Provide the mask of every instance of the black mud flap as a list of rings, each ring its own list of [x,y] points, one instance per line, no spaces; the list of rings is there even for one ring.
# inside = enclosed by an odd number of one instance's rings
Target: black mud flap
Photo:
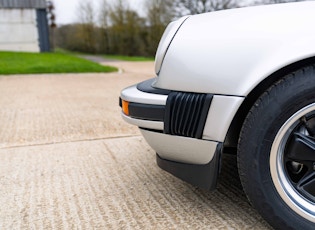
[[[222,143],[218,143],[217,148],[212,160],[207,164],[204,165],[188,164],[176,162],[163,159],[157,153],[156,158],[157,156],[157,163],[160,168],[185,181],[193,185],[210,191],[215,189],[216,187],[219,173],[221,157],[222,147]]]

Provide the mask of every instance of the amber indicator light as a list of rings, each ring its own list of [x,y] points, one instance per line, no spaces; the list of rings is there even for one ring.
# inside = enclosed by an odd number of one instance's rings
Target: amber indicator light
[[[124,114],[129,115],[129,102],[122,100],[122,109],[124,113]]]

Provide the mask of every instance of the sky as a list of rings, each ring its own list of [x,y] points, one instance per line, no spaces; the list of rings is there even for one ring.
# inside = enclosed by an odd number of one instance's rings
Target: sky
[[[76,14],[76,10],[78,6],[81,1],[92,1],[95,7],[93,8],[97,9],[97,7],[101,1],[102,0],[52,0],[55,6],[55,10],[56,20],[57,25],[67,24],[71,23],[76,22],[78,21],[78,17]],[[140,11],[140,15],[142,10],[143,12],[143,4],[144,0],[126,0],[126,1],[132,9]],[[112,0],[110,1],[114,1],[116,0]]]

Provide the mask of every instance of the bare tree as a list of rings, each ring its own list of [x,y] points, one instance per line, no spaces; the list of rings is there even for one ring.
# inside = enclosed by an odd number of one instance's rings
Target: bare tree
[[[102,0],[101,3],[99,10],[99,23],[102,28],[108,28],[109,26],[109,18],[111,9],[111,5],[109,4],[108,0]]]
[[[302,1],[304,0],[267,0],[265,3],[269,4],[280,3],[297,2]]]
[[[174,11],[175,5],[173,0],[148,0],[145,5],[147,13],[147,19],[149,24],[151,25],[155,25],[159,24],[166,25],[176,16]]]
[[[81,0],[79,3],[77,10],[77,14],[79,21],[80,22],[86,24],[93,24],[94,22],[94,11],[93,6],[91,1],[87,1]]]
[[[94,11],[93,6],[91,1],[87,1],[81,0],[78,6],[77,13],[78,18],[80,23],[78,28],[77,35],[81,40],[82,38],[83,46],[82,48],[85,52],[89,52],[94,53],[95,51],[95,34],[94,36],[95,28],[94,22],[95,20],[94,15]]]
[[[109,15],[110,21],[110,29],[109,31],[111,40],[110,45],[111,50],[115,50],[115,54],[132,55],[141,54],[143,51],[144,42],[143,36],[141,36],[141,31],[145,24],[145,20],[140,17],[136,11],[131,10],[125,0],[117,0],[113,6],[112,4],[111,10]]]
[[[99,50],[100,52],[109,53],[110,43],[110,36],[109,32],[110,24],[110,17],[111,7],[108,1],[109,0],[102,0],[99,10],[99,18],[100,32],[98,38]]]
[[[175,3],[177,7],[177,12],[179,12],[179,16],[182,16],[186,14],[196,14],[208,12],[213,11],[221,10],[239,7],[240,0],[175,0]]]
[[[145,5],[146,9],[147,17],[148,32],[147,37],[147,50],[151,55],[155,53],[156,50],[159,43],[159,41],[166,27],[171,20],[175,17],[174,2],[173,0],[148,0]]]
[[[304,0],[258,0],[254,2],[254,5],[258,5],[273,4],[284,3],[295,2],[306,1]]]

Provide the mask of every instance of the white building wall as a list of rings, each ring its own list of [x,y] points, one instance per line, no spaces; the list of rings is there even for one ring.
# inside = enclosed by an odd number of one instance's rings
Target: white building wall
[[[38,52],[40,51],[38,33],[36,19],[36,9],[0,9],[0,50],[5,51],[19,51]]]

